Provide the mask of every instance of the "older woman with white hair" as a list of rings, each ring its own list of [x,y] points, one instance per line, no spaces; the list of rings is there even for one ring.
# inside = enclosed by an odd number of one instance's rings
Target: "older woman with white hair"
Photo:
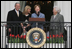
[[[53,35],[57,35],[58,34],[59,35],[63,33],[64,33],[64,25],[63,21],[64,23],[64,19],[63,15],[60,14],[60,10],[61,11],[59,7],[55,6],[53,8],[53,15],[51,16],[50,23],[51,21],[50,26],[50,34]],[[53,22],[54,22],[54,23],[53,24]]]

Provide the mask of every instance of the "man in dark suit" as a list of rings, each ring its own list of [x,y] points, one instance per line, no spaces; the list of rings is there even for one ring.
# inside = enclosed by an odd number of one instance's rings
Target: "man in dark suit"
[[[55,14],[51,16],[51,18],[50,22],[54,22],[55,23],[50,23],[50,30],[51,30],[50,34],[53,35],[58,34],[59,35],[63,33],[64,33],[64,23],[60,23],[63,22],[64,22],[64,18],[63,15],[59,14],[60,10],[60,7],[59,9],[56,5],[53,10],[53,14]],[[56,24],[56,22],[57,22],[57,23]]]
[[[7,27],[8,25],[7,30],[7,35],[11,34],[10,33],[15,35],[19,34],[20,36],[22,32],[22,29],[20,23],[16,23],[14,22],[22,21],[22,16],[23,16],[21,11],[19,11],[20,7],[20,4],[19,3],[15,3],[15,9],[8,12],[7,18],[7,22],[13,22],[11,23],[7,23]]]

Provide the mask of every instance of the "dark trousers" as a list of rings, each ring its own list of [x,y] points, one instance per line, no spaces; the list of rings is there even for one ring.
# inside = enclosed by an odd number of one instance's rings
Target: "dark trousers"
[[[17,34],[21,35],[23,31],[22,27],[20,26],[21,27],[17,26],[19,27],[14,26],[10,27],[11,31],[12,32],[9,32],[9,28],[7,26],[7,36],[11,35],[9,34],[17,35]]]

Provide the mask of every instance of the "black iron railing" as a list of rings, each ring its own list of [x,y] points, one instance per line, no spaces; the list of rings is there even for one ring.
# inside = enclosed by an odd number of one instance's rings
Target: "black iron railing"
[[[15,22],[1,22],[1,48],[32,48],[27,44],[26,39],[26,34],[27,33],[29,29],[34,28],[32,27],[32,23],[35,23],[35,22],[23,22],[15,21],[17,22],[13,21]],[[34,27],[38,27],[39,23],[43,24],[43,30],[44,30],[46,34],[46,39],[47,37],[46,42],[41,48],[71,48],[71,22],[59,22],[61,23],[58,22],[37,22],[36,21],[36,26]],[[31,24],[30,25],[26,30],[26,33],[25,33],[23,33],[23,29],[21,25],[19,24],[21,23],[26,24],[27,23]],[[64,32],[62,33],[59,32],[63,29],[57,30],[55,29],[58,28],[62,28],[63,27],[64,28]],[[60,24],[57,26],[53,25],[54,26],[49,25],[52,23],[53,24],[58,24],[56,23]],[[11,32],[9,32],[9,27],[11,29],[12,28]],[[63,25],[64,23],[64,26],[59,25],[62,23]],[[56,28],[53,30],[54,29],[50,29],[50,27],[52,28]],[[56,31],[59,33],[61,34],[57,34]],[[23,27],[25,26],[24,24]],[[50,33],[53,32],[52,34]],[[22,34],[23,36],[21,36]],[[27,29],[28,29],[28,30],[27,31]],[[14,32],[14,33],[13,34],[13,32]],[[16,32],[17,32],[17,33],[16,34]],[[53,35],[53,33],[54,33],[54,34]],[[24,34],[25,34],[25,35],[24,35]]]

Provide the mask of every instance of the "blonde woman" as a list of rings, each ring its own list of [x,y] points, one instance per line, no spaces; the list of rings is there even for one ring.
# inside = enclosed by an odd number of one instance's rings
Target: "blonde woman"
[[[25,22],[29,21],[29,19],[31,16],[31,7],[27,5],[24,9],[23,14],[23,18],[21,19]],[[24,34],[31,28],[29,23],[23,23],[25,24],[21,23],[21,25],[23,29],[23,34]]]

